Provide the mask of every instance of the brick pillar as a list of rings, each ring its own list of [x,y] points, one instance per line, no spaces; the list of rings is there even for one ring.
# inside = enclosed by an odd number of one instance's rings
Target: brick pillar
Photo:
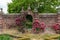
[[[5,25],[4,27],[3,16],[3,10],[4,9],[0,8],[0,32],[3,32]]]
[[[40,19],[39,18],[39,17],[37,9],[35,8],[34,10],[33,19],[36,18]]]
[[[0,8],[0,32],[4,31],[3,30],[3,10],[4,9]]]

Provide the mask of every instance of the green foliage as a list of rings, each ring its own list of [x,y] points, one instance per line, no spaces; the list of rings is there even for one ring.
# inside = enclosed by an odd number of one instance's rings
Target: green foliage
[[[60,36],[57,38],[60,40]]]
[[[26,18],[28,21],[32,22],[33,19],[31,15],[27,15]]]
[[[5,34],[7,35],[1,34],[0,36],[0,40],[12,40],[12,39],[9,35]]]
[[[32,28],[32,22],[28,22],[27,20],[26,24],[26,28],[30,28],[28,29]]]
[[[27,15],[26,18],[27,19],[25,23],[27,29],[28,28],[32,28],[32,21],[33,19],[31,15]]]
[[[48,13],[52,12],[53,13],[57,12],[56,9],[57,5],[58,7],[60,3],[60,1],[56,0],[12,0],[12,3],[9,3],[8,6],[8,12],[11,13],[20,13],[22,7],[23,5],[25,11],[27,9],[29,4],[30,4],[31,9],[33,10],[35,8],[39,9],[38,10],[38,12],[43,13]]]

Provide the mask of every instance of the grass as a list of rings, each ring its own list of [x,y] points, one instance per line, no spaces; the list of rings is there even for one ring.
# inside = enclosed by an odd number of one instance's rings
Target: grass
[[[60,36],[57,38],[60,40]]]
[[[1,34],[0,36],[0,40],[13,40],[12,37],[11,37],[7,34]]]
[[[55,39],[56,39],[60,40],[59,35],[60,37],[60,35],[56,34],[41,34],[43,35],[38,34],[21,34],[20,37],[22,35],[23,37],[27,37],[31,39],[42,40],[40,39],[48,40],[52,39],[50,40]]]
[[[36,40],[42,40],[43,39],[44,40],[44,39],[49,39],[50,40],[50,39],[52,40],[52,39],[59,39],[60,40],[60,37],[58,37],[60,34],[49,34],[49,33],[42,33],[42,34],[24,33],[22,34],[22,33],[18,33],[19,34],[11,33],[10,31],[9,33],[3,34],[0,35],[0,40],[5,40],[6,39],[6,40],[13,40],[13,37],[14,39],[21,40],[23,39],[23,40],[26,39],[26,40],[30,38],[32,40],[36,39]],[[1,36],[3,36],[2,38]],[[18,36],[18,37],[15,37]],[[14,30],[15,31],[15,30]],[[11,33],[11,34],[10,33]],[[6,38],[7,37],[7,38]]]
[[[42,39],[47,40],[45,39],[51,40],[49,39],[53,40],[51,39],[56,39],[60,40],[60,35],[58,34],[46,34],[42,35],[38,34],[19,34],[18,38],[16,35],[3,34],[0,34],[0,40],[13,40],[13,38],[16,38],[18,40],[27,40],[34,39],[38,40]],[[17,33],[17,35],[18,35],[18,34]]]

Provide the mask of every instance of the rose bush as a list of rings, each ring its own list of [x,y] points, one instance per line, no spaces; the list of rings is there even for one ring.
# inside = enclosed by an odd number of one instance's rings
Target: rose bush
[[[44,22],[42,22],[40,23],[39,19],[34,19],[33,26],[32,28],[33,32],[44,31],[44,30],[46,26]]]
[[[18,30],[22,32],[23,34],[25,32],[24,28],[24,24],[25,24],[24,18],[17,17],[16,20],[16,25],[18,26]]]
[[[16,18],[16,24],[19,25],[20,25],[20,20],[21,22],[20,18]]]
[[[40,26],[41,25],[40,27],[43,32],[46,26],[44,22],[41,22]]]
[[[60,25],[57,23],[53,25],[53,29],[57,32],[55,33],[60,33]]]
[[[33,32],[37,32],[40,31],[40,23],[38,19],[35,19],[33,23],[33,27],[32,28]]]

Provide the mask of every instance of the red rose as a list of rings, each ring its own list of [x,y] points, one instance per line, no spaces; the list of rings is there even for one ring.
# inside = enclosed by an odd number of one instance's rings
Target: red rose
[[[43,29],[46,27],[45,23],[43,22],[39,25],[41,25],[40,28]]]
[[[60,25],[58,24],[56,24],[52,27],[56,30],[59,30],[60,28],[59,29]]]

